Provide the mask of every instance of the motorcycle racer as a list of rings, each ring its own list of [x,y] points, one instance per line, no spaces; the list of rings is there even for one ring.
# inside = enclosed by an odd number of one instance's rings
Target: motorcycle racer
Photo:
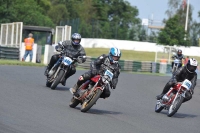
[[[72,94],[76,93],[77,89],[86,81],[98,74],[103,74],[107,69],[111,70],[111,71],[114,75],[113,74],[112,82],[110,84],[110,88],[111,86],[114,90],[115,89],[118,82],[118,77],[120,73],[120,68],[121,68],[118,62],[121,56],[121,53],[119,49],[114,47],[111,47],[108,55],[106,55],[104,54],[98,57],[98,58],[91,62],[90,66],[90,70],[79,77],[78,81],[77,82],[72,89],[71,87],[70,90]],[[110,91],[108,86],[106,86],[103,92],[100,97],[102,98],[106,98],[110,96]]]
[[[183,63],[185,58],[183,54],[182,55],[182,51],[183,50],[179,49],[177,50],[177,54],[172,56],[171,58],[173,59],[177,59],[181,61],[181,63],[178,67],[178,68],[182,67],[184,63]],[[174,62],[172,62],[171,66],[173,70],[173,68]]]
[[[185,95],[185,98],[183,102],[185,102],[191,99],[194,92],[194,89],[196,85],[197,75],[197,73],[195,71],[198,65],[198,63],[196,59],[192,58],[190,59],[189,59],[187,64],[185,66],[178,69],[173,76],[165,86],[161,94],[157,96],[157,100],[163,99],[161,98],[168,92],[170,88],[174,86],[177,82],[181,82],[185,80],[185,79],[189,79],[187,80],[191,81],[192,85],[189,92],[188,90]]]
[[[80,45],[81,39],[81,35],[79,33],[75,33],[73,34],[72,35],[71,40],[68,40],[58,43],[59,44],[55,47],[56,51],[60,52],[60,51],[64,52],[66,56],[76,58],[79,56],[86,56],[86,54],[84,48]],[[45,76],[48,76],[48,73],[60,57],[60,54],[56,54],[52,56],[50,61],[45,71]],[[66,76],[64,82],[63,80],[62,84],[64,87],[66,83],[66,79],[70,77],[71,76],[76,73],[76,69],[75,67],[77,66],[73,65],[70,71]],[[86,58],[81,58],[79,59],[78,57],[77,62],[80,63],[84,63],[86,60]]]

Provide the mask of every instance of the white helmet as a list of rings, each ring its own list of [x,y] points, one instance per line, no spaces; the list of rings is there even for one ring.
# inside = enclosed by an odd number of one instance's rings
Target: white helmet
[[[196,69],[198,65],[198,61],[196,59],[192,58],[191,57],[188,61],[188,62],[186,66],[187,71],[191,73],[195,72]]]

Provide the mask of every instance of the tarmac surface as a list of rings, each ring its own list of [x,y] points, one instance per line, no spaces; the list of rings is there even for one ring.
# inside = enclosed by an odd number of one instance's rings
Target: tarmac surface
[[[44,75],[44,68],[38,67],[14,66],[6,66],[1,65],[0,70],[0,133],[200,133],[200,127],[200,80],[198,79],[194,94],[192,99],[182,105],[176,114],[172,117],[167,117],[167,111],[163,110],[160,114],[154,111],[156,101],[155,96],[161,93],[162,89],[169,79],[169,76],[158,76],[138,74],[124,73],[120,74],[118,86],[115,90],[111,90],[111,96],[106,99],[99,99],[96,104],[86,113],[80,112],[80,104],[74,109],[69,107],[69,103],[72,96],[68,89],[75,84],[79,76],[85,72],[84,70],[77,70],[76,74],[69,78],[65,87],[59,85],[54,91],[45,86],[46,79]]]

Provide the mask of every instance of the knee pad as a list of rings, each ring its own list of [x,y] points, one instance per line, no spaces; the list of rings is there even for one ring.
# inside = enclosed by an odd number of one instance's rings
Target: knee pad
[[[111,91],[106,91],[105,93],[105,97],[109,97],[111,93],[109,92]]]
[[[100,98],[105,98],[109,97],[111,93],[109,92],[103,92],[100,96]]]
[[[192,94],[190,92],[186,92],[185,97],[186,100],[190,100],[192,98]]]
[[[100,97],[101,98],[105,98],[109,97],[111,93],[108,86],[107,85]]]
[[[57,61],[58,57],[58,55],[53,55],[52,58],[54,61]]]

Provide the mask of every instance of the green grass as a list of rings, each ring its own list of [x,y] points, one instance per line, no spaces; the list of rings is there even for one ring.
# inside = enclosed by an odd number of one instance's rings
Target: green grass
[[[126,60],[143,61],[155,61],[155,52],[145,52],[141,51],[127,50],[121,50],[122,55],[120,59],[122,60]],[[87,56],[96,57],[100,56],[102,54],[108,54],[109,50],[110,49],[104,48],[85,48],[85,49]],[[167,59],[169,55],[162,53],[158,53],[158,58],[162,58],[163,57]],[[198,60],[199,63],[200,61],[200,57],[196,56],[189,56],[192,57]],[[171,54],[170,56],[172,56]],[[187,56],[186,54],[185,56]]]
[[[145,52],[141,51],[127,50],[121,50],[122,54],[121,60],[126,60],[143,61],[154,61],[155,59],[155,52]],[[8,60],[0,59],[0,65],[14,65],[31,66],[46,66],[42,63],[37,63],[23,62],[15,60]],[[102,54],[108,54],[109,50],[108,48],[85,48],[85,49],[87,56],[96,57],[100,56]],[[167,55],[162,53],[159,53],[159,58],[161,58],[161,56],[165,56],[163,57],[167,58]],[[200,63],[200,57],[194,56],[194,58],[196,58]],[[42,60],[41,60],[43,63],[43,57],[42,55]]]
[[[20,61],[16,60],[10,60],[0,59],[0,65],[14,65],[27,66],[37,66],[42,67],[40,66],[45,66],[45,65],[41,63],[37,63],[25,62]]]
[[[121,50],[122,55],[120,59],[123,60],[127,60],[142,61],[154,61],[155,59],[155,52],[144,52],[129,50]],[[85,49],[87,56],[96,57],[100,56],[102,54],[108,54],[109,50],[110,49],[104,48],[85,48]]]

